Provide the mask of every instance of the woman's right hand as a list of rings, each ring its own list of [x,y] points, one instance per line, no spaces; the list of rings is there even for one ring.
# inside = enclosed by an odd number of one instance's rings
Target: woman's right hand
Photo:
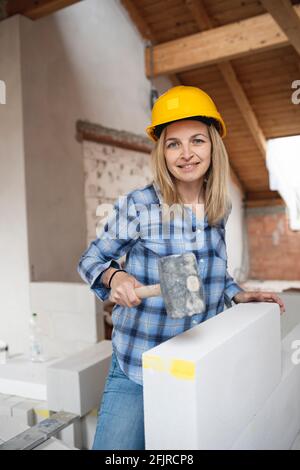
[[[131,307],[139,305],[141,303],[141,299],[137,296],[134,289],[143,285],[133,276],[125,272],[121,271],[115,274],[111,282],[111,290],[109,300],[119,305]]]

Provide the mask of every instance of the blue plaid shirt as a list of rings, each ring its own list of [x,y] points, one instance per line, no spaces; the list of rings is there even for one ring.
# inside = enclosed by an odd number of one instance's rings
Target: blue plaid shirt
[[[167,315],[162,297],[154,297],[143,299],[139,305],[131,308],[118,305],[114,306],[112,314],[113,327],[112,344],[122,370],[133,381],[142,385],[142,353],[212,317],[224,310],[224,304],[229,307],[235,294],[242,290],[227,272],[227,257],[225,241],[225,224],[229,214],[216,227],[208,226],[207,216],[198,219],[191,208],[187,208],[188,218],[174,218],[170,226],[170,236],[166,238],[162,231],[161,206],[164,202],[157,184],[153,183],[141,189],[137,189],[118,199],[113,211],[99,237],[92,241],[81,257],[78,266],[78,272],[99,299],[106,300],[110,291],[101,281],[101,274],[110,267],[121,267],[117,260],[126,254],[125,269],[144,285],[159,283],[158,260],[161,256],[191,252],[195,254],[204,290],[205,310],[201,313],[179,319],[174,319]],[[138,208],[152,206],[151,218],[146,218]],[[184,230],[184,236],[178,237],[178,229]]]

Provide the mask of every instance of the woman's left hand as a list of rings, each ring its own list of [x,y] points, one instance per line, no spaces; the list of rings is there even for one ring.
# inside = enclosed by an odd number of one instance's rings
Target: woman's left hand
[[[237,303],[243,303],[255,301],[260,302],[275,302],[279,304],[280,308],[280,311],[281,315],[284,311],[285,313],[285,308],[284,304],[282,300],[277,294],[270,292],[265,292],[256,291],[252,292],[240,292],[236,294],[233,298],[233,300]]]

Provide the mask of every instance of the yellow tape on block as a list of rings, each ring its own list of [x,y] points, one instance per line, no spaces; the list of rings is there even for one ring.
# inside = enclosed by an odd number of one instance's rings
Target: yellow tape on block
[[[195,380],[196,367],[194,362],[180,359],[164,360],[161,357],[148,355],[143,355],[143,369],[150,369],[157,372],[166,372],[176,378],[180,380]]]
[[[195,369],[196,369],[195,365],[196,364],[191,361],[177,359],[173,359],[171,365],[170,370],[170,374],[178,379],[185,380],[194,380],[195,378]]]
[[[143,356],[143,368],[148,369],[152,369],[152,370],[161,372],[166,370],[163,360],[160,357],[147,355],[145,356]]]

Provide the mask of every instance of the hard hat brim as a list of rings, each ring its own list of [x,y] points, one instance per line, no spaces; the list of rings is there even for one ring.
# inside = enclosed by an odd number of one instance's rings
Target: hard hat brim
[[[155,142],[159,139],[160,135],[164,128],[174,122],[188,120],[195,120],[203,122],[207,125],[213,124],[216,128],[220,134],[223,139],[226,135],[226,127],[224,122],[222,118],[217,119],[214,117],[202,115],[200,116],[190,116],[183,118],[166,122],[165,123],[161,123],[155,126],[151,125],[146,128],[146,132],[150,139]]]

